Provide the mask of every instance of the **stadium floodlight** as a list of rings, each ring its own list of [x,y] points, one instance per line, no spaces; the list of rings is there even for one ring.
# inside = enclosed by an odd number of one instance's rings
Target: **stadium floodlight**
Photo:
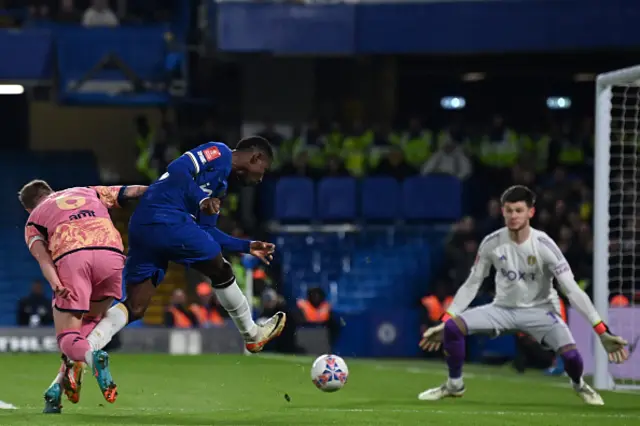
[[[465,98],[460,96],[448,96],[442,98],[440,104],[443,109],[452,110],[456,110],[465,108],[466,104]]]
[[[593,282],[593,303],[606,323],[633,344],[640,318],[633,303],[636,292],[637,266],[640,259],[637,255],[636,233],[640,211],[640,201],[638,197],[640,184],[640,65],[598,75],[596,80],[595,133],[594,247]],[[623,366],[610,366],[605,352],[600,344],[594,344],[594,384],[597,389],[628,388],[638,388],[640,377],[640,365],[634,361],[634,353]],[[632,305],[625,308],[609,308],[609,292],[626,295]]]
[[[569,109],[572,103],[570,98],[566,97],[558,96],[553,97],[547,97],[547,107],[554,110],[563,109]]]

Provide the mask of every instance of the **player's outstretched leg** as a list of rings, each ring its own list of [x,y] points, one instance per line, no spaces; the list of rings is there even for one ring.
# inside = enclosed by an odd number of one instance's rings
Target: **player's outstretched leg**
[[[238,286],[231,265],[219,254],[210,261],[193,264],[193,268],[210,277],[215,294],[220,303],[229,314],[245,341],[245,346],[248,351],[254,353],[260,352],[268,342],[279,336],[284,328],[287,316],[282,312],[278,312],[264,323],[259,325],[254,322],[250,305]]]
[[[447,397],[459,397],[463,395],[465,388],[462,377],[462,370],[465,354],[465,333],[466,327],[462,319],[457,318],[455,319],[449,319],[445,324],[443,338],[443,349],[448,367],[449,373],[447,382],[436,388],[429,389],[419,394],[418,399],[423,400],[431,401],[441,399]]]
[[[95,378],[106,401],[113,403],[115,402],[117,395],[117,387],[112,378],[109,367],[109,356],[107,352],[100,350],[92,351],[92,371]]]
[[[564,363],[565,371],[570,378],[574,389],[587,405],[604,405],[604,402],[600,395],[590,386],[583,381],[583,369],[584,369],[582,357],[574,345],[569,345],[560,349],[560,356]]]

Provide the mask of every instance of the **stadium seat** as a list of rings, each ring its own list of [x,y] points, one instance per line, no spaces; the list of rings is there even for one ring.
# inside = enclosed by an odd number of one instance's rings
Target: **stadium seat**
[[[318,212],[318,216],[321,220],[330,222],[341,221],[352,221],[356,219],[357,211],[356,197],[357,187],[355,179],[347,177],[332,177],[323,179],[318,183],[317,200]]]
[[[460,218],[461,214],[461,183],[456,177],[441,175],[433,175],[431,176],[419,176],[406,179],[403,184],[402,191],[402,198],[403,216],[409,220],[425,220],[454,221]]]
[[[275,216],[277,220],[290,222],[303,221],[309,221],[315,219],[315,198],[314,183],[310,178],[292,177],[286,177],[279,180],[276,186],[275,197],[276,197]]]
[[[395,178],[387,177],[372,177],[366,178],[362,181],[360,202],[363,219],[374,221],[392,221],[400,218],[401,214],[400,201],[400,184]]]

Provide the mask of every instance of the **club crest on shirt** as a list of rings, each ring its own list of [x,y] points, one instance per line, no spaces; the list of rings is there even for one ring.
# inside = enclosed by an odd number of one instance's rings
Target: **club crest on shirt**
[[[527,259],[527,264],[531,266],[536,264],[537,262],[537,260],[535,256],[528,256]]]

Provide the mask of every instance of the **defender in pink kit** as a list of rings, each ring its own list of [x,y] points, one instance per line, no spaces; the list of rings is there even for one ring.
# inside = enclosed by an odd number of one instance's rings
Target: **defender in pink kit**
[[[54,192],[45,181],[35,180],[24,186],[19,193],[20,201],[30,214],[25,229],[25,241],[53,290],[54,321],[58,343],[63,354],[76,364],[65,364],[45,395],[45,412],[60,412],[60,394],[61,384],[71,402],[78,402],[80,383],[73,379],[80,374],[68,370],[82,368],[82,363],[86,362],[97,380],[104,397],[109,402],[114,402],[117,394],[109,369],[109,355],[97,347],[93,347],[86,337],[115,300],[122,298],[122,273],[125,259],[122,238],[110,219],[109,209],[119,207],[128,200],[140,197],[146,191],[146,186],[110,186],[80,187]]]

